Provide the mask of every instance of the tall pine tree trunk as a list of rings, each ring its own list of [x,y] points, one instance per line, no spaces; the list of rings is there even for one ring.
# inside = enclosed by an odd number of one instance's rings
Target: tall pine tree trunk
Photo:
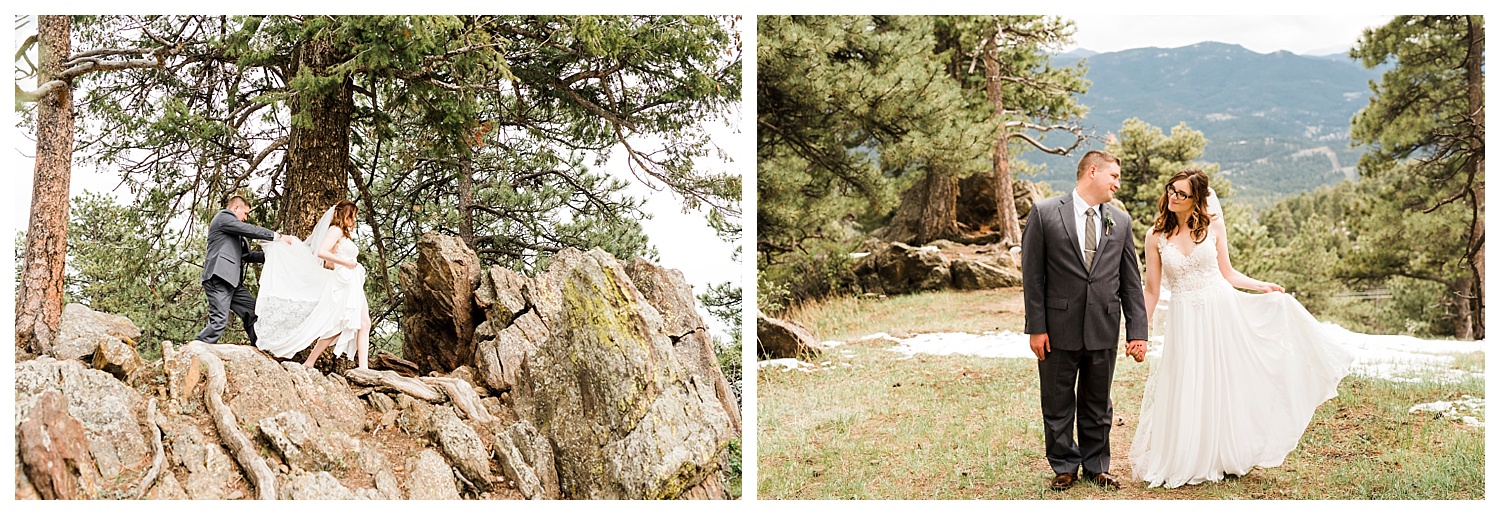
[[[958,234],[956,218],[957,190],[957,180],[939,170],[929,170],[924,177],[902,194],[901,202],[890,225],[877,236],[888,241],[898,241],[915,245],[922,245],[938,239],[950,238]]]
[[[347,190],[350,163],[350,129],[354,110],[352,81],[346,78],[334,86],[317,92],[303,89],[292,103],[291,111],[294,122],[291,129],[287,154],[288,165],[281,211],[281,232],[302,236],[309,234],[320,216],[336,202],[349,197]],[[327,77],[328,69],[344,60],[343,51],[327,39],[315,38],[298,44],[293,53],[292,75],[307,74],[318,77]]]
[[[1473,295],[1474,313],[1471,334],[1474,339],[1484,339],[1484,294],[1485,276],[1484,253],[1484,226],[1483,215],[1485,207],[1484,186],[1485,157],[1483,151],[1474,151],[1469,166],[1473,167],[1476,210],[1478,216],[1472,229],[1471,240],[1479,243],[1470,262],[1474,279]],[[1485,114],[1483,62],[1484,48],[1482,17],[1471,14],[1468,18],[1468,58],[1466,64],[1466,75],[1469,112],[1473,113],[1475,126],[1469,148],[1478,150],[1484,148],[1485,128]]]
[[[1020,245],[1021,231],[1015,205],[1007,142],[1009,133],[1002,128],[996,139],[992,156],[992,179],[990,183],[995,188],[994,195],[996,206],[994,227],[1001,235],[1002,246]],[[993,120],[997,123],[1003,123],[1003,114],[1005,105],[1000,74],[1000,66],[996,57],[996,42],[998,35],[989,39],[983,57],[987,78],[986,94],[994,109]]]
[[[16,308],[16,344],[19,350],[41,355],[50,354],[62,312],[72,148],[74,139],[74,121],[71,85],[53,90],[37,102],[36,152],[31,206]],[[58,78],[71,51],[69,16],[38,16],[39,69],[38,85]]]

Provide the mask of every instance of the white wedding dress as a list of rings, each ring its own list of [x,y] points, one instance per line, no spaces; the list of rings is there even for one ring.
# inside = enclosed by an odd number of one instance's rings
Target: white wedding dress
[[[1291,296],[1281,293],[1253,294],[1234,289],[1218,271],[1215,237],[1211,231],[1203,242],[1190,249],[1180,249],[1163,237],[1159,246],[1163,279],[1171,294],[1160,323],[1165,337],[1160,356],[1151,361],[1138,426],[1129,455],[1134,479],[1169,488],[1223,479],[1226,474],[1243,475],[1255,467],[1277,467],[1297,444],[1318,405],[1336,396],[1337,385],[1350,370],[1355,356],[1334,341],[1334,337]]]
[[[362,324],[364,312],[368,309],[364,288],[366,270],[362,266],[352,269],[336,265],[334,270],[326,270],[309,245],[321,238],[320,231],[327,231],[327,215],[307,242],[298,241],[291,245],[276,240],[262,245],[266,258],[262,273],[256,309],[258,337],[257,346],[281,358],[290,357],[324,337],[337,336],[330,348],[334,354],[355,358],[357,349],[357,334]],[[333,253],[343,259],[354,261],[358,254],[357,245],[345,236],[334,246]]]

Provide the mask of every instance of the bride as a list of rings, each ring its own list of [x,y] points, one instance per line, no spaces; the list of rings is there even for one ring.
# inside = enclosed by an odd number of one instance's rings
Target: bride
[[[257,300],[257,314],[263,326],[256,346],[281,358],[287,358],[316,343],[304,366],[310,369],[325,348],[332,347],[335,356],[356,357],[360,369],[368,368],[368,345],[371,322],[364,290],[366,271],[356,260],[358,249],[350,238],[357,212],[353,201],[341,200],[325,212],[306,241],[265,246],[266,257]]]
[[[1165,339],[1160,357],[1151,363],[1137,429],[1129,455],[1134,479],[1170,488],[1246,474],[1254,467],[1277,467],[1297,444],[1318,405],[1336,395],[1337,385],[1350,369],[1355,356],[1335,343],[1324,327],[1278,285],[1247,277],[1230,266],[1225,225],[1217,209],[1205,172],[1189,168],[1173,176],[1159,202],[1159,214],[1145,241],[1146,266],[1145,305],[1156,306],[1165,277],[1171,293],[1162,321]],[[1263,292],[1259,295],[1237,291],[1236,287]]]

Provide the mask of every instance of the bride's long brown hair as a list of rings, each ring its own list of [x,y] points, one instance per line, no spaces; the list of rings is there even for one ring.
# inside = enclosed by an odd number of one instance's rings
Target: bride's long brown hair
[[[354,203],[350,200],[344,199],[335,204],[332,218],[329,225],[341,228],[345,237],[352,237],[352,232],[355,226],[357,209]]]
[[[1195,244],[1200,243],[1206,238],[1209,224],[1211,219],[1207,211],[1208,183],[1208,175],[1200,169],[1189,168],[1176,173],[1167,183],[1166,188],[1158,202],[1158,215],[1153,225],[1153,232],[1164,237],[1170,237],[1178,228],[1178,217],[1168,209],[1170,191],[1175,183],[1185,179],[1189,181],[1194,207],[1188,214],[1185,224],[1190,232]]]

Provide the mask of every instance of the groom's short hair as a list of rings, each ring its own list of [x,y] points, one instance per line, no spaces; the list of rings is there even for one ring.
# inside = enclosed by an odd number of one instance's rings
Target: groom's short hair
[[[1077,178],[1081,179],[1090,166],[1098,166],[1104,163],[1109,163],[1120,164],[1119,158],[1108,152],[1099,150],[1091,150],[1082,157],[1079,162],[1077,172]]]
[[[243,205],[249,208],[249,202],[241,195],[236,194],[228,197],[224,205],[227,210],[238,205]]]

